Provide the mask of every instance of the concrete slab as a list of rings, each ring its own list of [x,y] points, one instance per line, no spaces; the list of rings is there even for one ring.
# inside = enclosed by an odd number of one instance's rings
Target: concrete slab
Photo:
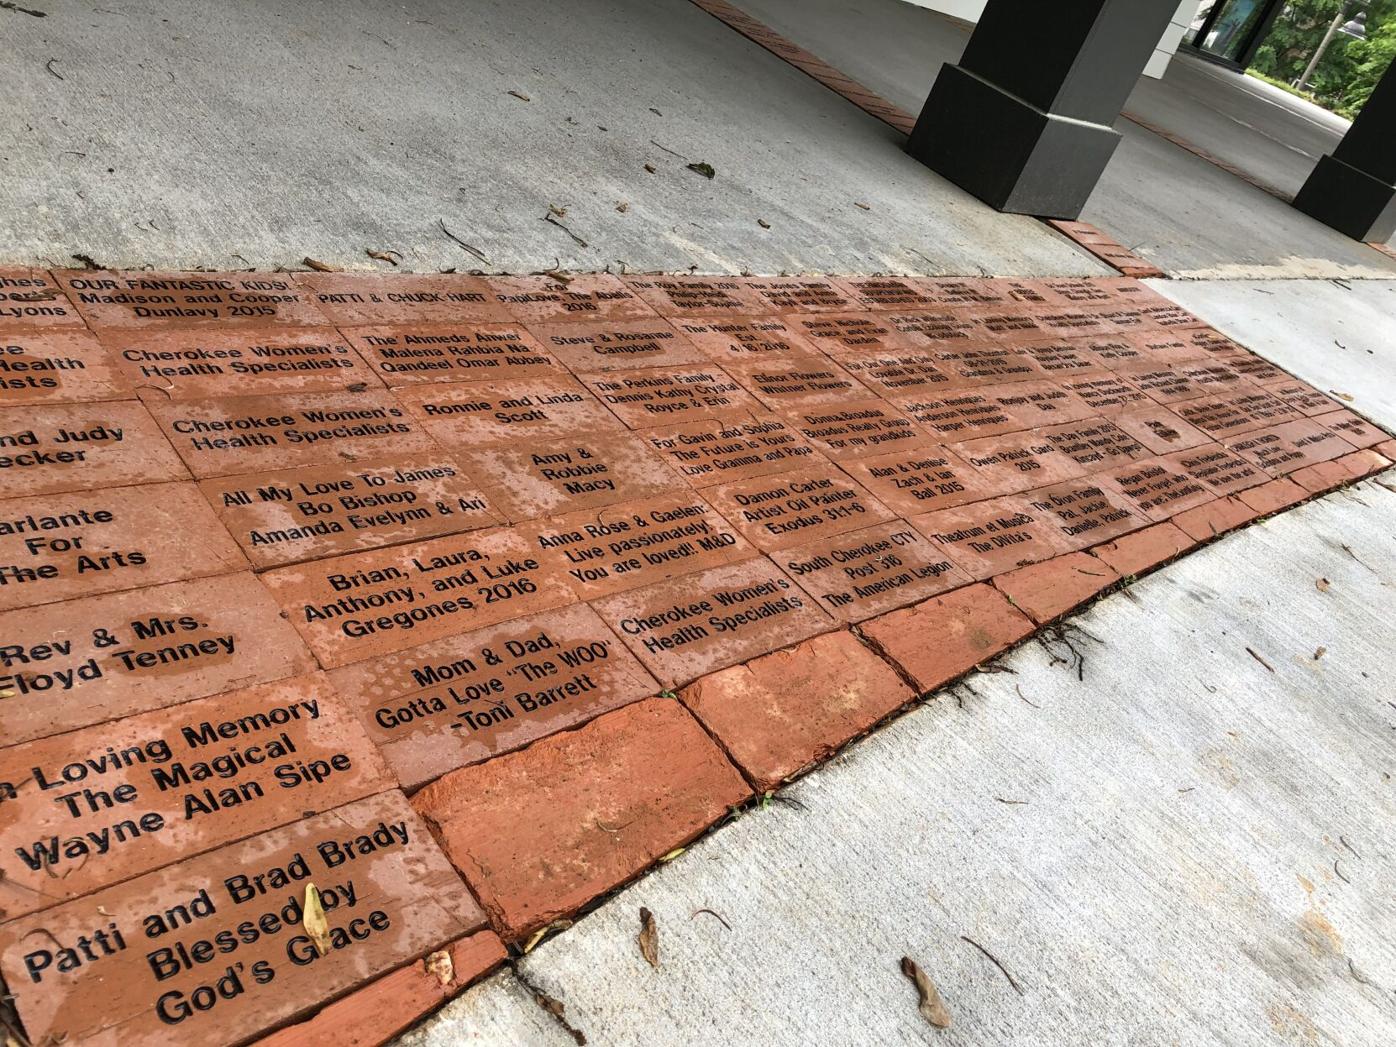
[[[1264,192],[1124,118],[1116,125],[1125,137],[1082,216],[1173,276],[1186,278],[1379,277],[1396,274],[1396,262],[1318,223]],[[956,61],[968,37],[968,27],[944,16],[895,0],[742,0],[740,7],[911,113],[918,113],[943,62]],[[1213,151],[1264,181],[1282,143],[1294,138],[1302,152],[1317,157],[1325,133],[1298,120],[1292,112],[1258,101],[1247,85],[1223,79],[1211,85],[1185,72],[1176,87],[1171,73],[1166,81],[1143,80],[1129,106],[1142,99],[1143,114],[1184,139]],[[1301,184],[1311,160],[1285,156],[1280,185]]]
[[[1328,281],[1203,281],[1197,282],[1147,281],[1155,290],[1171,298],[1238,341],[1327,392],[1340,393],[1352,407],[1391,429],[1396,429],[1396,281],[1365,281],[1348,284]]]
[[[581,0],[560,10],[544,0],[419,0],[387,10],[369,0],[296,4],[195,2],[174,6],[139,0],[116,7],[50,10],[46,19],[7,15],[9,54],[0,78],[11,116],[0,133],[0,208],[9,218],[5,248],[10,261],[69,266],[80,253],[111,267],[300,267],[307,255],[341,267],[392,268],[365,257],[367,249],[400,251],[403,269],[662,269],[1040,274],[1105,272],[1096,262],[1031,219],[999,216],[903,155],[895,133],[684,0]],[[685,168],[693,160],[717,169],[712,181]],[[474,256],[449,238],[442,224],[480,253]]]
[[[1002,663],[1013,673],[982,674],[896,722],[787,791],[787,800],[741,817],[520,961],[528,982],[564,1004],[568,1020],[593,1042],[624,1044],[875,1043],[1388,1044],[1396,1034],[1389,996],[1396,981],[1395,923],[1385,894],[1396,864],[1388,846],[1396,752],[1385,683],[1395,630],[1388,610],[1396,550],[1389,538],[1396,494],[1370,482],[1237,533],[1102,602],[1078,619],[1066,638],[1086,657],[1079,676],[1065,641],[1023,647]],[[461,1042],[567,1042],[538,1032],[540,1008],[504,975],[464,995],[403,1042],[414,1047]],[[935,1032],[917,1014],[913,989],[897,968],[908,954],[934,979],[955,1023]],[[651,970],[635,945],[641,905],[656,914],[661,965]]]
[[[1172,61],[1162,81],[1142,77],[1129,99],[1127,110],[1227,162],[1280,193],[1295,196],[1320,157],[1334,148],[1350,125],[1350,121],[1255,78],[1181,52]]]

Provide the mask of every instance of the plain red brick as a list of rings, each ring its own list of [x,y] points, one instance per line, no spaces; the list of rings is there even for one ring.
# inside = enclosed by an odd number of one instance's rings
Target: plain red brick
[[[1307,490],[1314,493],[1325,491],[1372,474],[1390,466],[1390,460],[1373,450],[1360,450],[1341,457],[1296,471],[1291,478]]]
[[[680,697],[719,740],[761,791],[769,790],[807,765],[826,758],[842,745],[915,697],[894,668],[845,630],[817,637],[789,650],[775,653],[705,676],[682,691]]]
[[[427,968],[427,957],[400,969],[326,1006],[310,1019],[277,1031],[257,1042],[254,1047],[376,1047],[398,1036],[475,980],[502,964],[508,955],[501,940],[491,930],[483,930],[456,941],[445,948],[452,960],[452,977],[444,987],[436,974]]]
[[[1388,459],[1396,460],[1396,440],[1386,440],[1376,446],[1372,449]]]
[[[1197,543],[1172,523],[1165,522],[1091,548],[1090,553],[1107,564],[1122,577],[1143,573],[1189,550]]]
[[[1040,624],[1057,618],[1088,600],[1120,579],[1118,573],[1107,564],[1083,552],[1076,552],[1012,571],[993,579],[993,584],[1006,594],[1014,605]]]
[[[1034,631],[1033,622],[1012,607],[1004,596],[989,584],[977,583],[862,624],[861,631],[907,672],[923,693],[928,693],[1008,648]]]
[[[1296,505],[1308,497],[1308,492],[1290,479],[1284,477],[1240,493],[1236,496],[1260,515],[1268,515]]]
[[[1254,511],[1245,503],[1234,497],[1218,499],[1173,517],[1172,522],[1192,538],[1200,542],[1241,526],[1254,518]]]
[[[412,804],[434,829],[446,853],[474,889],[494,924],[506,939],[515,940],[577,909],[635,876],[661,856],[693,839],[752,793],[750,787],[682,704],[668,699],[649,699],[599,717],[579,730],[544,739],[525,750],[453,772],[417,793]]]

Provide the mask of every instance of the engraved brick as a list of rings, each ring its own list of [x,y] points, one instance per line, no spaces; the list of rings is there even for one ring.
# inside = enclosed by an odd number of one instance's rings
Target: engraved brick
[[[787,471],[779,475],[725,484],[705,490],[706,497],[756,546],[763,550],[784,548],[886,521],[896,515],[857,483],[830,463]]]
[[[948,450],[974,470],[975,481],[980,489],[996,495],[1009,494],[1035,487],[1062,482],[1079,476],[1087,470],[1041,433],[1030,431],[1022,431],[949,445]]]
[[[751,545],[696,492],[686,491],[638,501],[627,501],[598,510],[589,510],[523,524],[519,528],[542,563],[551,567],[583,601],[758,555]]]
[[[770,555],[822,609],[839,621],[858,622],[969,583],[971,577],[914,527],[901,520],[892,521],[779,551]]]
[[[156,390],[169,401],[210,397],[234,397],[280,393],[347,391],[352,388],[381,388],[380,380],[333,327],[304,328],[282,324],[263,326],[115,328],[103,332],[102,339],[132,386]]]
[[[646,444],[679,476],[697,488],[770,474],[821,461],[822,457],[788,420],[768,412],[728,412],[709,415],[692,421],[647,429],[640,435]]]
[[[249,564],[193,483],[170,483],[6,500],[0,503],[0,611],[246,569]]]
[[[783,412],[804,438],[831,460],[842,462],[847,460],[886,453],[896,449],[924,446],[935,442],[928,432],[919,428],[907,417],[880,399],[851,400],[835,406],[793,409]]]
[[[12,331],[0,336],[0,406],[98,401],[134,397],[133,390],[110,356],[93,335],[84,331],[38,328],[25,331]],[[0,287],[0,314],[4,311],[3,298],[4,290]]]
[[[679,275],[622,276],[622,282],[641,297],[660,315],[677,317],[694,316],[722,316],[741,315],[762,312],[763,303],[741,280],[733,278]]]
[[[436,450],[428,434],[390,392],[307,393],[221,398],[192,401],[170,401],[158,393],[143,392],[143,401],[185,463],[198,479],[368,460],[391,454]]]
[[[379,792],[394,786],[378,753],[356,719],[346,711],[322,674],[310,674],[207,698],[0,750],[0,790],[8,795],[0,825],[0,910],[5,920],[48,907],[222,845]]]
[[[26,267],[0,267],[0,331],[53,330],[64,328],[84,328],[84,321],[67,297],[59,283],[46,270]]]
[[[792,354],[754,360],[735,359],[726,363],[728,373],[768,407],[785,410],[802,410],[812,406],[835,404],[868,396],[868,390],[837,365],[821,354],[801,355]]]
[[[893,353],[913,348],[886,320],[881,314],[870,312],[852,313],[788,314],[782,319],[795,331],[804,337],[809,344],[843,362],[862,353]]]
[[[572,602],[572,595],[561,580],[537,561],[524,538],[512,529],[496,529],[434,539],[426,542],[358,553],[270,571],[260,576],[326,668],[384,654]]]
[[[612,505],[620,501],[656,495],[684,487],[681,481],[647,445],[642,435],[619,432],[578,432],[562,438],[540,439],[521,445],[490,446],[457,452],[456,458],[475,476],[481,477],[496,507],[510,520],[520,521]]]
[[[738,382],[714,365],[705,363],[695,366],[685,365],[581,375],[581,379],[590,391],[631,429],[636,430],[699,418],[716,412],[761,410],[761,406]]]
[[[329,676],[405,788],[414,789],[449,771],[505,753],[657,691],[657,685],[629,651],[587,605],[574,605],[431,642],[336,669]]]
[[[478,382],[545,377],[561,373],[563,368],[521,324],[444,324],[349,328],[344,332],[355,349],[386,386],[395,387],[448,382]]]
[[[1336,458],[1351,452],[1353,446],[1315,419],[1303,419],[1222,440],[1228,448],[1244,459],[1273,476],[1287,475],[1298,469]]]
[[[455,461],[439,450],[354,463],[339,464],[203,480],[199,486],[208,502],[257,568],[264,568],[498,525],[502,520],[490,501]]]
[[[134,400],[95,403],[0,407],[0,485],[8,496],[36,495],[106,487],[187,479],[190,475],[144,406]]]
[[[25,1026],[36,1042],[111,1044],[115,1028],[124,1047],[162,1047],[172,1040],[194,1047],[240,1041],[312,1011],[323,1002],[444,945],[483,924],[482,913],[399,792],[387,792],[217,850],[0,927],[0,962]],[[301,925],[307,885],[315,884],[330,927],[330,951],[322,958]],[[74,949],[75,963],[59,965],[63,948]]]
[[[756,295],[765,311],[780,313],[823,312],[842,312],[856,310],[859,306],[835,281],[814,277],[742,277],[742,286]]]
[[[1055,518],[1031,505],[1025,496],[1005,496],[912,517],[910,521],[936,548],[963,568],[973,580],[982,580],[998,573],[1061,554],[1066,549],[1055,536]]]
[[[621,422],[570,375],[509,381],[419,386],[399,390],[398,397],[414,419],[426,425],[434,438],[446,447],[467,449],[485,445],[522,443],[568,436],[579,430],[622,430]]]
[[[1112,468],[1099,474],[1100,479],[1109,481],[1127,498],[1127,504],[1155,523],[1212,500],[1216,497],[1207,486],[1194,478],[1167,458],[1157,457]]]
[[[985,485],[977,471],[943,446],[924,443],[916,447],[844,462],[841,467],[882,501],[894,512],[906,516],[961,504],[995,493]]]
[[[709,672],[784,647],[833,628],[833,622],[786,574],[768,560],[757,558],[715,568],[594,601],[592,606],[663,686],[685,683]]]
[[[288,273],[227,272],[223,273],[57,270],[55,276],[72,303],[93,328],[210,324],[282,324],[314,325],[327,323],[324,316]]]
[[[1229,495],[1266,482],[1272,477],[1219,444],[1210,444],[1166,456],[1166,460],[1179,467],[1195,479],[1200,480],[1219,495]]]
[[[1361,449],[1374,447],[1390,438],[1386,432],[1351,411],[1345,410],[1339,410],[1328,413],[1315,415],[1314,420],[1337,434],[1345,441],[1355,447]]]
[[[818,351],[791,326],[796,317],[754,317],[702,319],[680,319],[673,321],[674,328],[687,338],[715,363],[725,366],[747,359],[758,359],[769,363],[771,359],[789,355],[818,355]]]
[[[483,278],[463,274],[361,273],[308,272],[295,275],[296,283],[310,292],[312,299],[329,319],[337,325],[364,325],[438,323],[482,323],[507,321],[511,316],[497,300]]]
[[[1041,513],[1053,528],[1054,539],[1063,551],[1072,551],[1143,528],[1149,523],[1148,518],[1132,504],[1115,485],[1089,476],[1030,491],[1021,496],[1034,512]]]
[[[1173,411],[1160,405],[1151,405],[1114,414],[1111,419],[1117,426],[1137,439],[1152,452],[1165,453],[1211,443],[1211,438],[1203,431],[1185,422]]]
[[[0,613],[0,693],[10,692],[5,699],[5,744],[17,743],[313,670],[316,664],[259,581],[249,572],[74,600],[33,609]]]
[[[495,302],[503,306],[518,321],[529,325],[592,318],[612,320],[654,316],[654,312],[638,295],[614,276],[596,273],[571,275],[564,283],[550,276],[507,276],[486,278]]]
[[[535,325],[530,329],[541,345],[577,374],[629,370],[648,367],[699,366],[711,363],[707,356],[663,318],[649,317],[635,320],[596,321]]]

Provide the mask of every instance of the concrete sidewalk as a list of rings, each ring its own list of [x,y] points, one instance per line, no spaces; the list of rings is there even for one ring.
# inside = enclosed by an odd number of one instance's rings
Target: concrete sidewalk
[[[340,267],[393,269],[365,251],[395,251],[403,269],[526,272],[548,269],[900,272],[1035,275],[1104,273],[1102,266],[1033,219],[998,215],[905,155],[894,132],[683,0],[576,0],[565,8],[538,0],[416,0],[389,10],[369,1],[134,3],[85,10],[56,7],[43,19],[3,12],[11,59],[0,68],[0,86],[11,116],[0,129],[0,209],[7,217],[7,263],[71,266],[77,253],[114,268],[302,268],[306,255]],[[715,168],[712,181],[686,167],[691,161]]]
[[[1177,279],[1229,278],[1389,277],[1396,273],[1396,262],[1300,213],[1281,200],[1123,117],[1116,125],[1124,138],[1081,216]],[[968,28],[942,15],[895,0],[742,0],[739,7],[910,113],[918,113],[943,63],[956,61],[968,38]],[[1213,81],[1209,95],[1185,69],[1161,82],[1143,80],[1128,104],[1176,134],[1264,178],[1275,162],[1276,141],[1296,137],[1309,152],[1322,147],[1323,129],[1296,130],[1292,113],[1262,104],[1228,80]],[[1294,183],[1305,157],[1284,158],[1284,172],[1274,179],[1286,186]]]

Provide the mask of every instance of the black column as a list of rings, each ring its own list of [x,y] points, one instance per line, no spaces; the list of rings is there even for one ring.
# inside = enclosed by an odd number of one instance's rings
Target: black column
[[[1357,240],[1385,244],[1396,232],[1396,63],[1385,72],[1370,98],[1332,155],[1323,156],[1294,201],[1295,207]]]
[[[911,155],[999,210],[1068,219],[1077,219],[1120,138],[1112,126],[1179,4],[1175,0],[990,0],[958,65],[944,64],[906,146]]]

